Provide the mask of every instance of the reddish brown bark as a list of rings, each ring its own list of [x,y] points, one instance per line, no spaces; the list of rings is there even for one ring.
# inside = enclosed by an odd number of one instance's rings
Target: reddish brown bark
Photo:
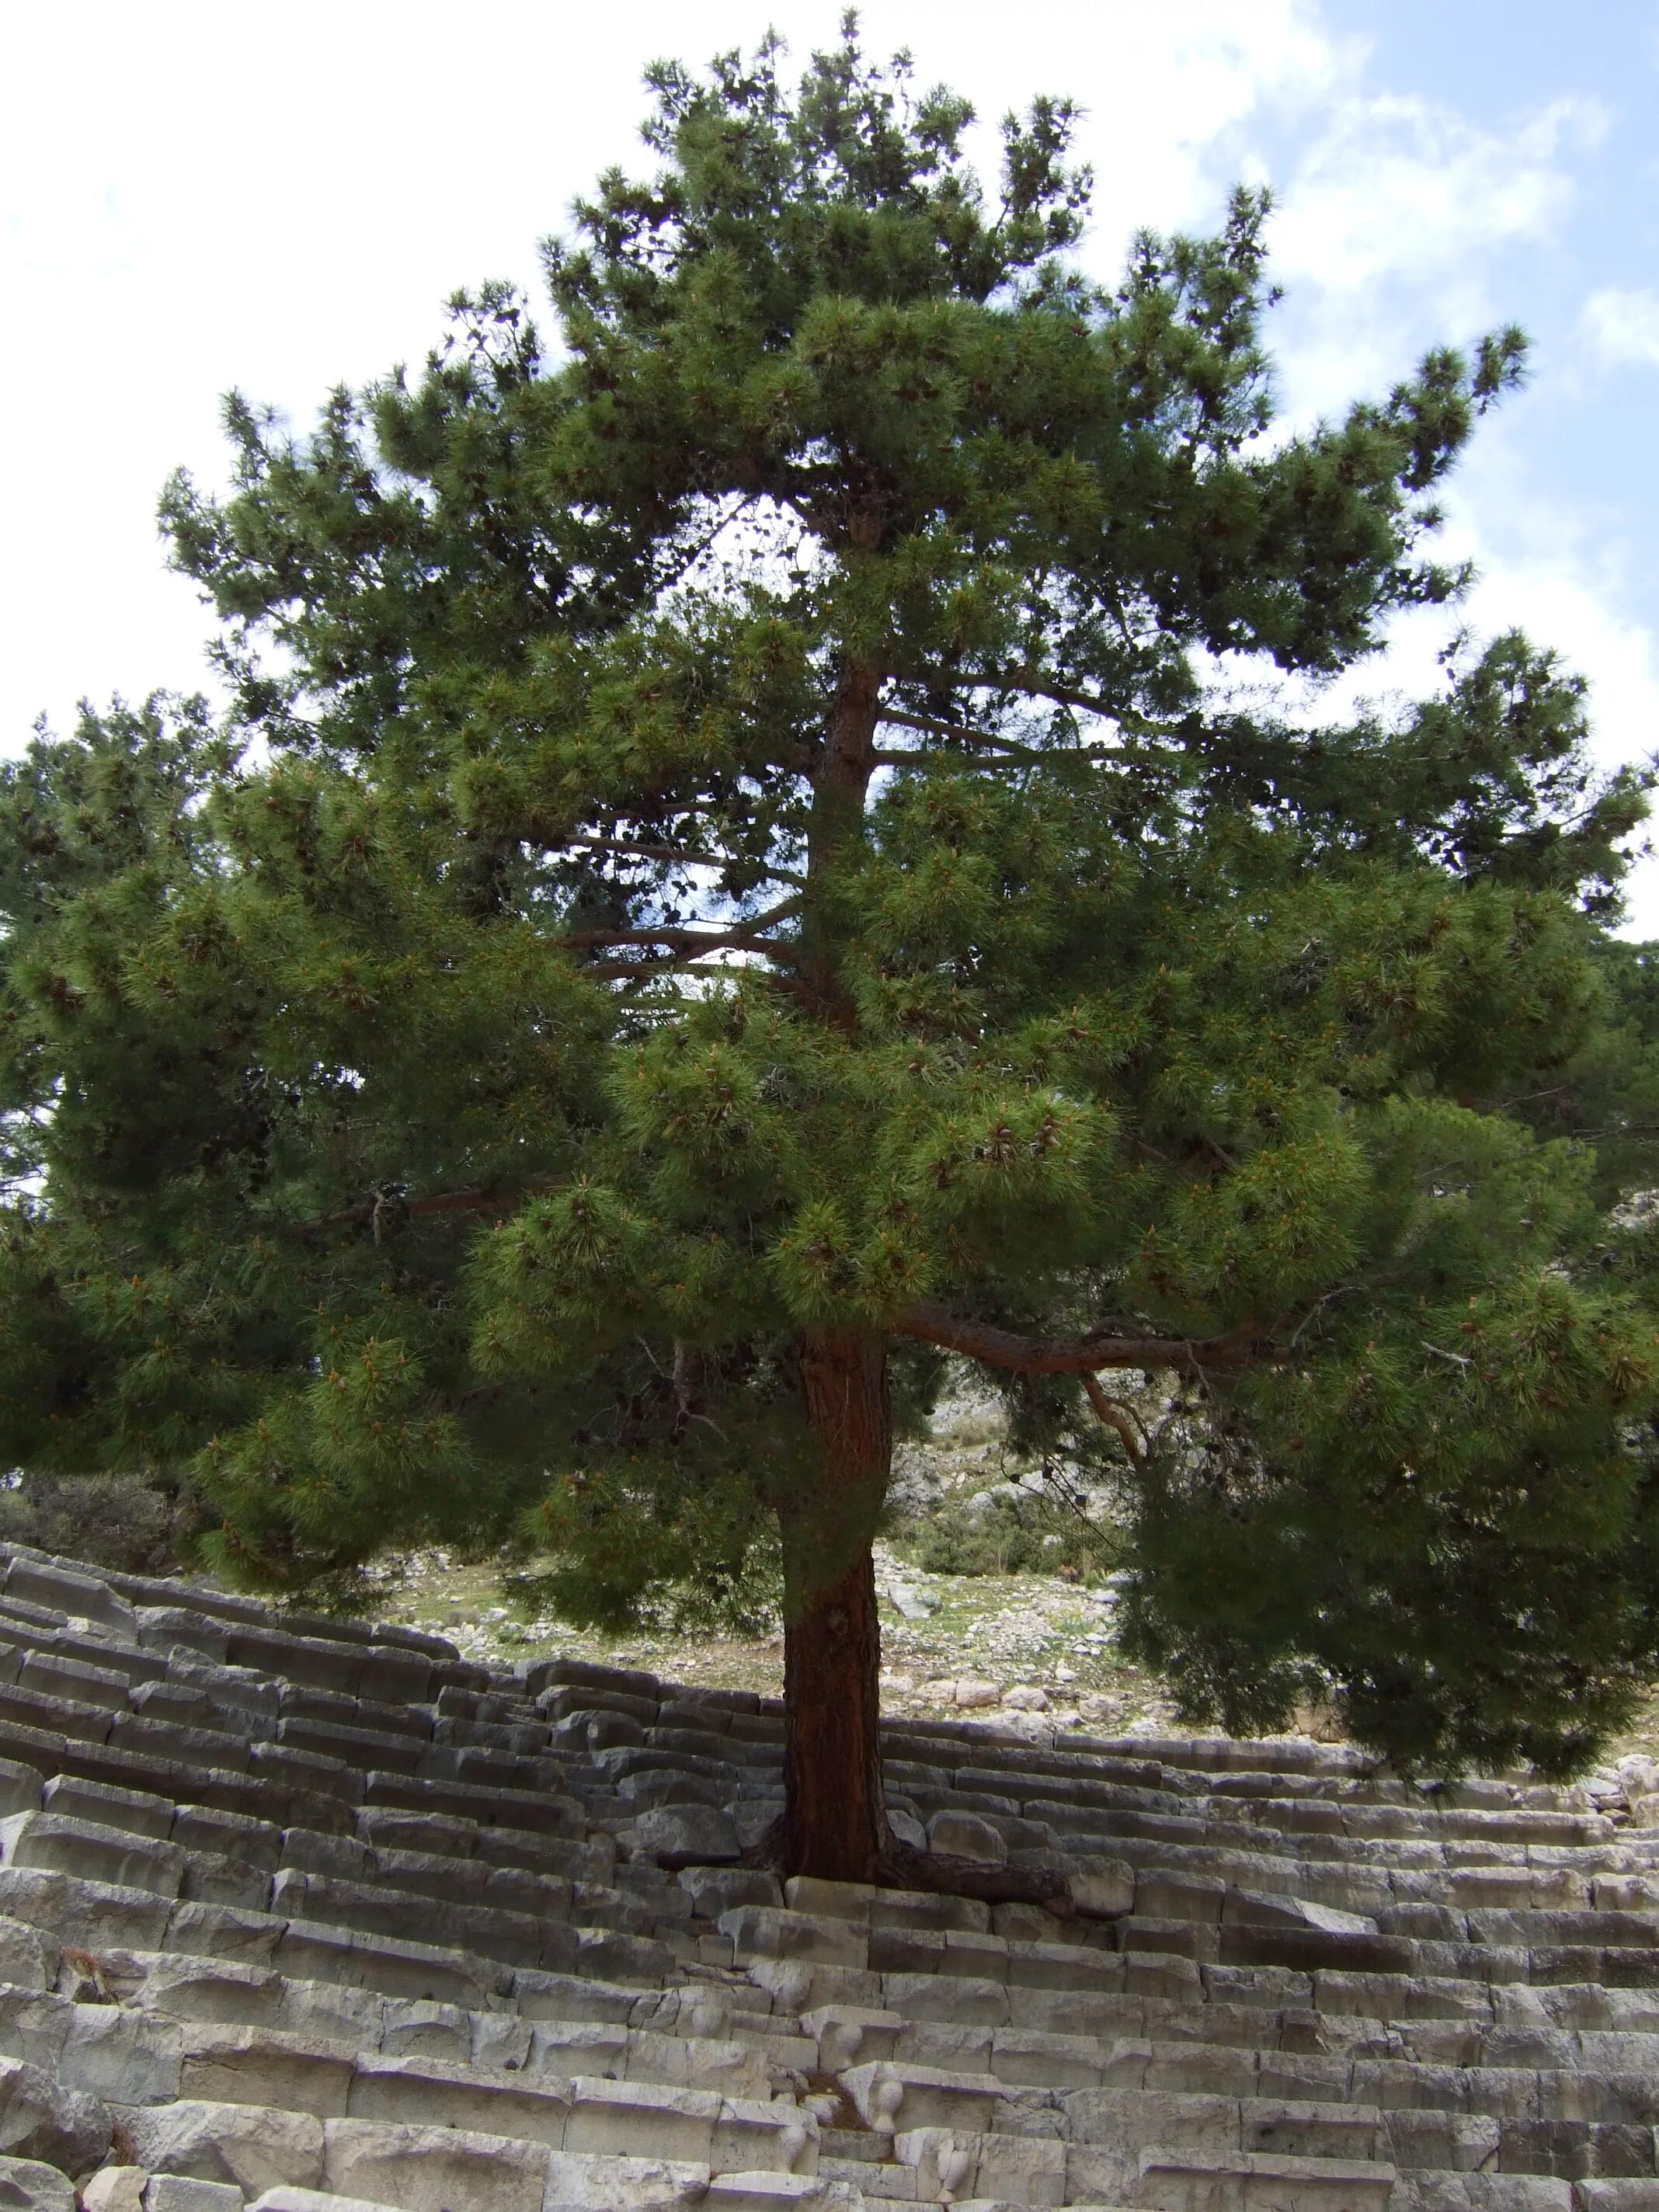
[[[876,1881],[892,1850],[883,1794],[878,1730],[880,1641],[871,1545],[890,1473],[891,1429],[883,1340],[855,1330],[810,1333],[802,1348],[801,1375],[806,1415],[818,1448],[817,1478],[806,1493],[786,1501],[781,1512],[785,1577],[785,1821],[779,1855],[786,1871],[849,1881]]]

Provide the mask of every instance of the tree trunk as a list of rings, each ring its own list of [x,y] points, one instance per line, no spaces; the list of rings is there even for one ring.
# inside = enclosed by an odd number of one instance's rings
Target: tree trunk
[[[884,1340],[851,1329],[809,1332],[801,1357],[803,1395],[821,1460],[809,1492],[787,1498],[781,1509],[785,1583],[785,1812],[781,1854],[784,1871],[848,1881],[877,1882],[893,1852],[883,1791],[878,1733],[880,1639],[871,1546],[890,1472],[891,1432]]]

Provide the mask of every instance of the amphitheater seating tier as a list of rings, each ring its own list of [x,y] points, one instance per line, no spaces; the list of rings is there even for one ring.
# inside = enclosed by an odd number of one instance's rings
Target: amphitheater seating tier
[[[902,1832],[961,1856],[1068,1869],[1069,1910],[774,1877],[739,1863],[781,1804],[781,1711],[775,1701],[564,1659],[492,1670],[419,1631],[274,1613],[249,1599],[0,1548],[0,2206],[96,2212],[852,2212],[887,2203],[1120,2208],[1120,2212],[1659,2212],[1659,1835],[1620,1800],[1499,1778],[1437,1789],[1390,1779],[1352,1750],[1299,1741],[1102,1739],[968,1722],[894,1723],[884,1731],[888,1794]]]

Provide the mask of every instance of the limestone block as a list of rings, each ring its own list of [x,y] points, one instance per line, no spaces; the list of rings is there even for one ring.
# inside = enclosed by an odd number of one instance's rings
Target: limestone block
[[[1086,1869],[1072,1873],[1067,1883],[1073,1911],[1085,1917],[1093,1919],[1116,1919],[1134,1911],[1137,1880],[1134,1869],[1123,1861],[1104,1861],[1096,1858]]]
[[[519,1968],[510,1978],[512,2004],[521,2018],[533,2021],[603,2022],[629,2026],[637,2009],[653,2009],[661,2000],[657,1993],[626,1984],[608,1984],[599,1978],[584,1978]]]
[[[1273,1928],[1310,1929],[1333,1933],[1361,1936],[1377,1934],[1376,1919],[1307,1899],[1279,1896],[1260,1891],[1230,1887],[1226,1893],[1222,1914],[1223,1923]]]
[[[41,1991],[55,1986],[58,1968],[59,1946],[49,1935],[19,1920],[0,1918],[0,1982],[10,1987]]]
[[[804,2033],[817,2042],[820,2070],[838,2074],[861,2060],[866,2062],[890,2057],[906,2024],[901,2013],[878,2008],[823,2005],[802,2014],[800,2022]]]
[[[503,2135],[556,2148],[562,2142],[572,2096],[568,2081],[549,2073],[530,2080],[494,2080],[474,2074],[467,2064],[424,2058],[365,2057],[360,2058],[349,2086],[348,2112],[352,2119],[421,2124],[434,2123],[464,2130]]]
[[[988,2133],[975,2138],[958,2136],[957,2143],[974,2151],[976,2158],[971,2185],[975,2195],[986,2199],[1003,2199],[1021,2206],[1058,2206],[1065,2202],[1067,2148],[1058,2141]]]
[[[0,1759],[0,1817],[34,1809],[41,1804],[43,1796],[43,1776],[38,1769],[23,1762],[10,1759]]]
[[[1474,2173],[1497,2166],[1500,2145],[1499,2121],[1486,2114],[1439,2111],[1394,2111],[1382,2113],[1380,2135],[1385,2154],[1403,2166]]]
[[[76,2004],[57,2066],[61,2085],[116,2104],[161,2103],[179,2095],[179,2030],[175,2023],[128,2007],[107,2003]]]
[[[883,1973],[875,2002],[911,2021],[943,2021],[995,2027],[1007,2023],[1011,2018],[1011,1990],[1002,1983],[980,1979],[943,1979],[935,1973]],[[847,2002],[856,2003],[864,2001],[848,1991]],[[827,1991],[817,2002],[834,2002],[834,1996]]]
[[[269,1905],[271,1878],[269,1871],[217,1852],[198,1851],[186,1853],[180,1884],[180,1897],[185,1899],[262,1913]]]
[[[741,1856],[742,1849],[736,1827],[729,1816],[714,1807],[696,1804],[663,1805],[647,1812],[623,1831],[623,1840],[636,1853],[666,1869],[731,1863]]]
[[[184,1863],[183,1853],[173,1845],[119,1829],[49,1811],[17,1814],[0,1822],[0,1854],[8,1868],[45,1869],[91,1881],[147,1891],[160,1898],[172,1899],[178,1895]]]
[[[1314,2159],[1371,2160],[1378,2155],[1377,2141],[1382,2117],[1375,2106],[1352,2103],[1297,2100],[1259,2097],[1242,2101],[1240,2142],[1243,2151]]]
[[[1005,1864],[1008,1855],[1007,1844],[997,1827],[974,1813],[947,1811],[934,1814],[927,1826],[928,1848],[933,1851],[992,1864]]]
[[[851,1922],[819,1915],[745,1906],[721,1914],[716,1924],[720,1933],[732,1938],[738,1959],[787,1960],[865,1968],[870,1954],[868,1930]]]
[[[1176,2142],[1196,2156],[1235,2160],[1239,2154],[1240,2106],[1232,2099],[1105,2089],[1070,2093],[1060,2100],[1073,2144],[1092,2152],[1086,2185],[1071,2182],[1072,2194],[1122,2203],[1134,2201],[1139,2179],[1141,2151],[1149,2144]]]
[[[324,2124],[312,2115],[288,2112],[268,2107],[222,2102],[181,2101],[161,2106],[128,2106],[120,2113],[134,2157],[157,2178],[166,2175],[232,2185],[250,2197],[284,2181],[314,2188],[323,2178]],[[148,2191],[145,2212],[152,2212]]]
[[[380,2055],[386,2057],[433,2057],[459,2062],[478,2055],[475,2045],[474,2022],[481,2021],[513,2026],[512,2015],[473,2013],[456,2003],[395,1997],[383,1999],[384,2011],[378,2046]]]
[[[986,2069],[1010,2085],[1060,2089],[1099,2087],[1110,2048],[1091,2038],[1046,2033],[1027,2028],[1011,2027],[992,2031]]]
[[[580,2075],[623,2077],[628,2069],[631,2034],[624,2024],[585,2021],[538,2021],[527,2024],[530,2048],[526,2066],[533,2075],[554,2074],[566,2078]]]
[[[1002,1980],[1008,1974],[1010,1946],[1001,1938],[967,1930],[915,1929],[877,1925],[871,1928],[868,1941],[868,1961],[871,1970],[885,1975],[929,1975],[953,1979]]]
[[[40,1809],[46,1814],[65,1816],[165,1842],[168,1840],[176,1813],[172,1801],[154,1793],[124,1789],[62,1773],[48,1781],[40,1796]]]
[[[700,1917],[717,1921],[721,1913],[746,1905],[779,1909],[784,1902],[777,1875],[763,1869],[701,1865],[686,1868],[678,1876],[679,1885],[691,1899],[694,1913]]]
[[[974,2132],[988,2126],[1002,2087],[993,2076],[916,2066],[891,2060],[858,2064],[837,2076],[844,2091],[851,2098],[866,2126],[879,2133],[893,2133],[902,2119],[906,2130],[933,2128],[963,2129]]]
[[[994,1707],[1002,1703],[1002,1691],[996,1683],[981,1678],[963,1677],[936,1686],[958,1708],[981,1709]]]
[[[145,2168],[128,2164],[103,2166],[85,2183],[81,2192],[84,2212],[143,2212],[143,2191],[150,2177]]]
[[[592,2077],[575,2077],[563,2149],[711,2165],[715,2127],[722,2118],[723,2099],[710,2092],[637,2083],[619,2083]]]
[[[281,1833],[278,1871],[292,1870],[348,1881],[373,1880],[377,1871],[375,1853],[355,1837],[335,1833],[319,1833],[301,1827],[289,1827]]]
[[[353,2197],[397,2205],[404,2212],[542,2212],[550,2153],[541,2145],[437,2125],[399,2124],[347,2118],[325,2124],[325,2187],[331,2196]]]
[[[1401,2174],[1394,2203],[1409,2204],[1414,2212],[1571,2212],[1576,2200],[1584,2212],[1635,2212],[1629,2193],[1638,2184],[1583,2181],[1575,2185],[1565,2180],[1543,2176],[1420,2172]]]
[[[129,1701],[134,1711],[144,1718],[168,1720],[179,1725],[211,1729],[215,1723],[215,1710],[203,1691],[166,1679],[165,1673],[161,1679],[138,1683],[129,1691]],[[151,1654],[152,1662],[165,1668],[166,1662]]]
[[[32,1559],[13,1554],[3,1586],[8,1598],[21,1598],[56,1609],[69,1616],[88,1619],[121,1632],[128,1642],[137,1642],[137,1620],[133,1607],[101,1579],[44,1559]]]
[[[811,2176],[763,2171],[751,2173],[729,2172],[715,2176],[703,2201],[704,2212],[852,2212],[865,2203],[862,2194],[844,2183]]]
[[[14,2058],[0,2057],[0,2153],[26,2161],[41,2161],[75,2172],[85,2172],[99,2165],[109,2146],[112,2123],[108,2111],[97,2098],[59,2085],[38,2066]]]
[[[1385,2212],[1395,2179],[1394,2168],[1311,2159],[1272,2159],[1251,2154],[1218,2155],[1151,2147],[1141,2153],[1135,2201],[1151,2212]]]
[[[163,1940],[158,1948],[198,1958],[211,1957],[255,1965],[269,1964],[285,1933],[283,1922],[267,1914],[204,1900],[179,1900],[167,1915]]]
[[[196,2178],[173,2175],[157,2175],[151,2177],[143,2194],[144,2212],[237,2212],[243,2201],[241,2191],[236,2185]]]
[[[710,2160],[714,2171],[768,2171],[807,2174],[816,2172],[819,2152],[818,2124],[814,2115],[786,2100],[776,2103],[728,2096],[722,2100],[713,2136]]]
[[[549,1687],[578,1685],[599,1690],[610,1690],[649,1700],[653,1711],[659,1703],[661,1684],[656,1676],[642,1670],[616,1668],[570,1657],[557,1657],[532,1663],[525,1673],[525,1692],[532,1700],[538,1699]]]
[[[225,1630],[190,1610],[172,1606],[140,1605],[135,1608],[135,1638],[142,1648],[161,1653],[183,1652],[213,1664],[222,1664],[226,1657]]]
[[[1637,2178],[1624,2179],[1583,2179],[1571,2185],[1572,2196],[1581,2212],[1650,2212],[1659,2197],[1659,2185]],[[1504,2212],[1561,2212],[1559,2195],[1544,2201],[1545,2190],[1559,2191],[1570,2185],[1538,2177],[1525,2177],[1529,2187],[1528,2202],[1504,2207]],[[1470,2198],[1468,2212],[1486,2212],[1492,2199]],[[1472,2185],[1498,2177],[1458,2176],[1455,2180]],[[1463,2206],[1443,2208],[1444,2212],[1463,2212]],[[1431,2212],[1443,2212],[1437,2203]]]
[[[871,1928],[922,1929],[982,1937],[991,1936],[991,1908],[981,1900],[939,1893],[878,1890],[871,1896],[867,1908]]]
[[[43,1735],[54,1735],[76,1743],[103,1744],[110,1735],[111,1719],[106,1709],[70,1702],[13,1682],[0,1687],[0,1714],[6,1721],[8,1739],[18,1741],[24,1734],[32,1738],[31,1751]],[[61,1762],[61,1752],[53,1764]]]
[[[391,2212],[384,2203],[358,2197],[346,2197],[326,2191],[280,2185],[262,2194],[255,2202],[251,2212]]]
[[[707,2164],[604,2154],[585,2154],[553,2153],[549,2163],[544,2212],[698,2212],[709,2203],[710,2176]]]
[[[244,2100],[325,2118],[344,2116],[353,2075],[353,2056],[347,2045],[318,2046],[308,2039],[265,2027],[194,2027],[179,2038],[179,2095],[195,2101],[234,2103]]]
[[[775,2067],[781,2075],[787,2069],[782,2038],[770,2037],[754,2044],[727,2036],[632,2030],[619,2071],[623,2078],[716,2091],[728,2098],[763,2101],[770,2096]],[[573,2058],[563,2071],[589,2073],[611,2070],[604,2065],[577,2064]],[[816,2057],[816,2048],[800,2039],[801,2051],[811,2064]]]
[[[76,2191],[67,2177],[54,2166],[28,2159],[0,2155],[0,2212],[76,2212]]]

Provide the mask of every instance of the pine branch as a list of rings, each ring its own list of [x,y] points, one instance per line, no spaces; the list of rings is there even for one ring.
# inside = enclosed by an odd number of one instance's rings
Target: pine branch
[[[1041,765],[1055,757],[1056,745],[1024,745],[1013,737],[997,737],[989,730],[974,730],[962,721],[939,721],[930,714],[902,714],[894,708],[884,708],[879,717],[902,730],[918,730],[930,737],[957,737],[969,744],[999,752],[1012,761],[1031,761]],[[1114,757],[1104,750],[1066,748],[1066,760],[1107,761]],[[915,754],[889,754],[878,759],[915,759]]]
[[[1100,1419],[1116,1431],[1133,1465],[1139,1470],[1144,1464],[1144,1453],[1141,1442],[1125,1407],[1105,1393],[1095,1374],[1085,1370],[1083,1375],[1083,1385],[1092,1408]]]
[[[1107,1369],[1176,1369],[1200,1376],[1207,1370],[1238,1369],[1255,1362],[1286,1358],[1285,1348],[1245,1328],[1210,1339],[1172,1338],[1132,1333],[1130,1323],[1109,1324],[1079,1339],[1034,1339],[992,1324],[959,1318],[938,1307],[921,1304],[891,1323],[894,1332],[959,1352],[1007,1371],[1031,1374],[1075,1373],[1086,1376]]]
[[[695,854],[671,845],[637,843],[591,836],[574,836],[561,841],[556,849],[580,848],[618,857],[647,860],[674,866],[752,870],[771,879],[796,885],[805,882],[799,873],[770,864],[720,854]]]
[[[598,950],[627,946],[665,944],[684,949],[714,950],[734,946],[743,949],[771,951],[769,941],[746,930],[711,931],[680,926],[647,926],[629,928],[594,929],[574,932],[550,940],[559,949]]]
[[[1091,694],[1034,678],[1006,673],[994,677],[941,676],[933,679],[945,689],[1012,693],[1079,710],[1113,722],[1139,735],[1174,737],[1182,734],[1181,726],[1155,722]]]
[[[554,1188],[550,1179],[536,1179],[515,1191],[489,1185],[432,1194],[410,1199],[382,1190],[361,1203],[303,1224],[305,1233],[370,1224],[379,1243],[381,1220],[389,1216],[398,1222],[454,1212],[486,1212],[496,1208],[508,1212],[525,1199]]]
[[[799,894],[793,894],[763,914],[742,924],[720,931],[678,925],[645,925],[626,928],[597,929],[572,932],[551,941],[562,948],[582,950],[665,944],[682,951],[691,950],[698,953],[732,948],[775,954],[777,947],[761,933],[793,912],[800,904]]]
[[[738,520],[759,495],[757,491],[751,491],[741,496],[735,506],[718,518],[710,528],[698,537],[690,546],[678,549],[671,565],[656,581],[659,592],[671,591],[684,576],[729,525]]]

